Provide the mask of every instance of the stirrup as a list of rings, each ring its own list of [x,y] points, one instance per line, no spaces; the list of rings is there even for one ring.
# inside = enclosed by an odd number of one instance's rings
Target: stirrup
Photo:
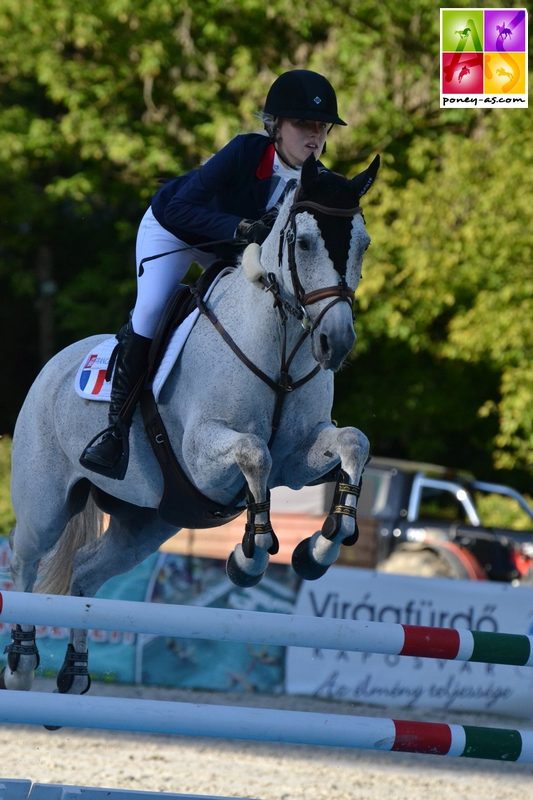
[[[84,468],[107,477],[118,480],[123,480],[127,470],[129,459],[129,431],[118,424],[114,424],[106,428],[93,437],[83,451],[78,461]],[[93,460],[89,451],[98,440],[104,440],[111,437],[114,438],[120,448],[120,454],[116,460],[111,463],[106,464]]]

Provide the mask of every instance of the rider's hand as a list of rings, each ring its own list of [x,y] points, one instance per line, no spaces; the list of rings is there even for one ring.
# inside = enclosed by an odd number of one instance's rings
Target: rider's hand
[[[276,218],[276,214],[271,211],[265,214],[260,220],[252,220],[242,219],[235,232],[235,238],[243,241],[248,244],[254,242],[258,244],[262,244],[269,234]]]

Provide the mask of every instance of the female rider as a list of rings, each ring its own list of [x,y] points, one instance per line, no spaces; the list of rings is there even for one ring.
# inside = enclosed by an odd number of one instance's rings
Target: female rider
[[[327,79],[318,73],[307,70],[292,70],[281,75],[274,81],[266,97],[262,117],[267,135],[256,133],[238,135],[201,167],[165,183],[155,195],[140,224],[136,246],[137,276],[137,297],[131,319],[119,334],[113,374],[109,412],[109,426],[92,440],[82,453],[79,461],[85,468],[115,479],[123,479],[127,468],[127,442],[134,406],[131,401],[123,408],[133,389],[141,380],[146,370],[149,349],[163,309],[194,260],[205,268],[216,260],[224,241],[239,240],[243,246],[254,241],[262,244],[273,223],[272,209],[281,195],[288,180],[298,179],[302,164],[311,153],[318,159],[323,152],[327,135],[334,124],[346,125],[338,115],[335,91]]]

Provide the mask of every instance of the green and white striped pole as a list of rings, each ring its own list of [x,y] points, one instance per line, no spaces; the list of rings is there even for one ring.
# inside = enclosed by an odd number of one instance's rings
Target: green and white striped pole
[[[244,740],[404,752],[455,757],[462,757],[533,763],[533,731],[466,726],[452,724],[398,720],[382,718],[258,708],[226,706],[88,695],[79,696],[51,693],[6,691],[0,691],[0,723],[75,727]]]
[[[0,622],[139,633],[181,638],[198,638],[222,641],[340,650],[350,652],[361,652],[522,666],[533,666],[533,637],[528,635],[472,631],[465,629],[441,628],[378,622],[366,622],[333,618],[142,602],[13,592],[1,592],[0,597]]]

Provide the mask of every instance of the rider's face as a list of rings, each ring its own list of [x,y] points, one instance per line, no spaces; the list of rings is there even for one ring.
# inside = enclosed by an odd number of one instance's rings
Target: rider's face
[[[282,159],[292,166],[301,166],[311,153],[318,159],[322,153],[330,124],[324,122],[295,119],[281,119],[278,126],[277,148]]]

